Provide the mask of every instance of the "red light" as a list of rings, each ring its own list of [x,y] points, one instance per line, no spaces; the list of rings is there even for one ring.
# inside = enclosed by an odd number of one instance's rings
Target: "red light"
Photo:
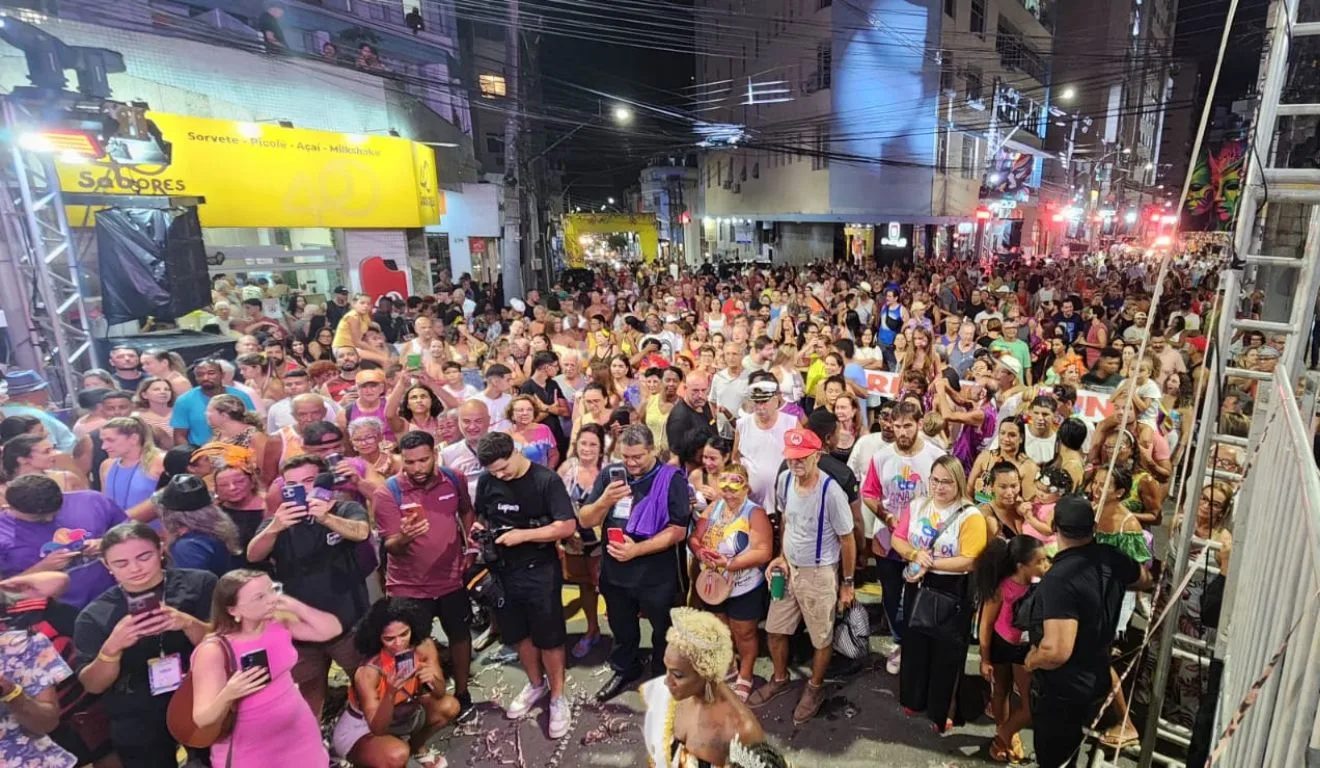
[[[691,220],[691,216],[689,212],[684,212],[679,215],[679,223],[683,225],[689,224]]]
[[[1159,213],[1155,213],[1150,215],[1150,221],[1153,223],[1159,223],[1161,219],[1161,215]]]
[[[1058,223],[1065,221],[1065,217],[1059,213],[1055,213],[1057,214],[1053,214],[1052,219],[1053,222]]]
[[[978,208],[975,213],[975,217],[979,220],[988,220],[992,218],[992,214],[989,210],[982,208]]]

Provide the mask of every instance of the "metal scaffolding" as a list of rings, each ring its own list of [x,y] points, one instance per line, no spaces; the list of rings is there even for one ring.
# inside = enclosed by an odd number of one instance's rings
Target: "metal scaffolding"
[[[7,146],[0,158],[0,183],[5,194],[0,195],[0,214],[5,220],[3,235],[7,242],[0,270],[0,282],[7,283],[0,292],[15,351],[15,362],[56,377],[66,397],[81,388],[77,373],[91,366],[93,338],[82,271],[67,214],[53,155],[27,150],[19,138],[39,121],[19,99],[6,96],[0,104]]]

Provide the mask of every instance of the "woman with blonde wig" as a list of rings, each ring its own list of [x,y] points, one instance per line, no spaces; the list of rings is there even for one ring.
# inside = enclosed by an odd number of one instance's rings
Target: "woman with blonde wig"
[[[650,765],[660,768],[697,768],[702,765],[720,768],[729,764],[730,746],[736,739],[746,745],[760,744],[766,738],[758,719],[722,680],[733,659],[733,645],[729,629],[716,615],[692,608],[671,609],[672,624],[666,635],[665,676],[650,681],[641,688],[647,710],[643,730]]]

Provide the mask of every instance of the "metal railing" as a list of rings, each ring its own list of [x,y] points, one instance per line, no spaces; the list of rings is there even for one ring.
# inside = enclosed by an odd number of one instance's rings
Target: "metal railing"
[[[1311,419],[1304,419],[1288,376],[1281,366],[1269,384],[1269,413],[1256,413],[1270,425],[1260,437],[1257,476],[1248,480],[1237,501],[1232,558],[1225,593],[1225,618],[1219,644],[1224,650],[1224,674],[1215,732],[1220,739],[1211,759],[1216,765],[1291,768],[1312,765],[1320,751],[1320,632],[1320,472],[1313,461]]]

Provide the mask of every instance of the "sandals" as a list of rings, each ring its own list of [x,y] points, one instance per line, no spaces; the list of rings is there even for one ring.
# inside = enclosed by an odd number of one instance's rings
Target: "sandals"
[[[738,699],[745,704],[753,690],[753,681],[749,679],[738,677],[733,686],[733,690]]]
[[[998,734],[994,737],[988,749],[989,758],[995,762],[1010,764],[1022,764],[1027,762],[1026,752],[1018,734],[1014,734],[1010,744],[1006,744]]]
[[[1130,731],[1125,723],[1118,734],[1107,732],[1101,735],[1099,740],[1101,744],[1108,748],[1121,749],[1131,744],[1140,742],[1140,734],[1133,725]]]

